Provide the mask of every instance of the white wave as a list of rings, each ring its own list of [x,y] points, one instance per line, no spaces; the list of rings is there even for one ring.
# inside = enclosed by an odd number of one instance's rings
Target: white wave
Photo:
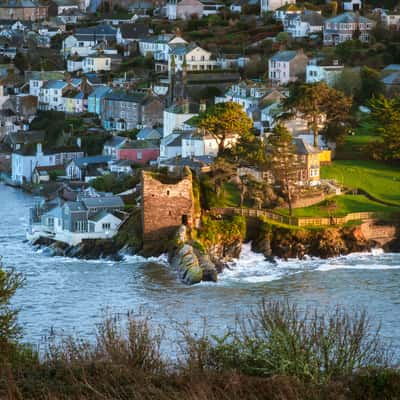
[[[219,281],[222,282],[241,282],[256,283],[271,282],[296,273],[302,272],[308,268],[308,261],[303,264],[298,260],[290,260],[286,262],[279,260],[275,262],[268,261],[263,254],[255,253],[251,250],[251,244],[244,244],[239,258],[231,262],[228,266],[219,276]]]
[[[343,269],[344,270],[387,270],[400,269],[400,265],[394,265],[372,264],[357,264],[353,265],[349,264],[326,264],[318,267],[316,270],[321,272],[325,272]]]
[[[123,255],[123,260],[124,262],[135,263],[155,263],[167,266],[169,265],[168,260],[167,254],[163,254],[158,257],[148,257],[148,258],[138,255]]]
[[[371,252],[359,253],[354,253],[347,255],[329,259],[322,259],[315,257],[306,257],[304,260],[292,259],[287,260],[275,259],[275,263],[265,259],[262,254],[255,253],[251,251],[251,244],[244,244],[242,250],[240,257],[229,264],[229,268],[226,268],[219,276],[219,282],[224,283],[236,282],[255,283],[271,282],[286,277],[310,271],[327,272],[340,269],[371,270],[383,270],[400,269],[400,264],[392,264],[384,260],[388,259],[392,259],[392,255],[384,253],[382,249],[375,249]]]

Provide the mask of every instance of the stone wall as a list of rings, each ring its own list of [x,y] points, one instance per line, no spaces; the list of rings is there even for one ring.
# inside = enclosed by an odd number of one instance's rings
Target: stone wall
[[[166,242],[173,237],[179,227],[183,224],[192,225],[194,218],[194,201],[192,185],[192,177],[190,173],[177,182],[171,183],[162,182],[160,178],[154,173],[142,171],[142,214],[143,236],[144,245],[146,246],[160,242]]]
[[[383,246],[394,240],[396,237],[396,233],[397,227],[393,224],[379,224],[375,219],[371,219],[365,221],[361,226],[361,231],[367,240],[373,240],[381,246]]]

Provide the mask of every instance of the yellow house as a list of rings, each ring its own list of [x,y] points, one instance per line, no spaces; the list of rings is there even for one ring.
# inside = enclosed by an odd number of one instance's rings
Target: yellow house
[[[92,56],[88,56],[83,59],[82,65],[82,69],[85,73],[89,72],[110,71],[111,69],[111,57],[107,55],[94,55]]]
[[[301,164],[299,172],[299,181],[304,184],[315,185],[319,184],[320,180],[320,155],[321,151],[317,148],[306,143],[304,139],[298,138],[294,138],[293,143],[295,147],[295,151]]]

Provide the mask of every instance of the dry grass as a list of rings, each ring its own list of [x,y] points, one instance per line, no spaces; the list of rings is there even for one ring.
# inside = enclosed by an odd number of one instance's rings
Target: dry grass
[[[323,318],[316,313],[306,315],[307,320],[297,312],[296,308],[285,303],[265,303],[248,319],[241,319],[237,331],[220,338],[210,337],[205,331],[200,339],[195,339],[187,332],[183,332],[184,343],[181,360],[177,362],[164,358],[160,350],[163,335],[161,330],[154,330],[147,318],[131,319],[121,321],[108,317],[100,328],[94,343],[70,339],[49,345],[46,353],[40,360],[35,353],[21,347],[14,357],[0,363],[0,399],[17,400],[23,399],[74,400],[108,399],[113,400],[318,400],[345,400],[396,399],[400,392],[400,374],[382,364],[382,348],[364,314],[351,315],[337,311]],[[323,379],[312,379],[295,368],[293,361],[299,360],[300,371],[311,369],[316,353],[321,359],[330,355],[333,361],[338,354],[348,360],[357,360],[357,364],[349,363],[341,371],[335,362],[334,373],[325,374]],[[303,356],[293,358],[293,349]],[[292,367],[280,369],[276,366],[286,364]],[[258,368],[265,365],[269,368],[267,372]],[[327,368],[321,360],[319,368]],[[304,357],[304,348],[310,357]]]

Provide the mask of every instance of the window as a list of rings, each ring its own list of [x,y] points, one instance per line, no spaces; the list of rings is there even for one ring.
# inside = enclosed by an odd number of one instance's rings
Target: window
[[[142,151],[138,151],[137,154],[137,158],[138,160],[142,160]]]
[[[111,228],[111,224],[109,223],[103,223],[102,225],[102,229],[105,230],[110,230]]]
[[[75,231],[80,232],[87,232],[87,221],[76,221],[75,224]]]
[[[53,217],[49,217],[47,220],[47,223],[49,227],[54,227],[54,219]]]

